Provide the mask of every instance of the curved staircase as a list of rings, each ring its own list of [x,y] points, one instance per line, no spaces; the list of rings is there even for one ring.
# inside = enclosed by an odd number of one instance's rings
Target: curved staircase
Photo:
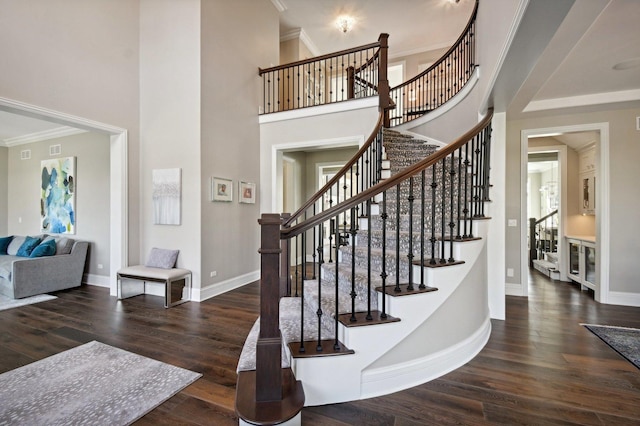
[[[292,291],[293,296],[280,299],[280,328],[283,344],[283,367],[290,367],[298,380],[303,384],[306,405],[316,405],[354,400],[390,393],[433,379],[467,362],[483,347],[489,337],[490,326],[487,302],[485,245],[486,221],[477,217],[449,238],[449,220],[442,219],[456,216],[448,202],[443,209],[423,194],[433,190],[436,201],[471,186],[473,171],[468,172],[465,179],[450,178],[452,167],[458,164],[459,151],[452,159],[435,165],[433,172],[421,174],[386,191],[384,203],[381,196],[358,216],[356,228],[349,228],[349,240],[332,247],[331,262],[326,248],[318,251],[316,270],[309,272]],[[442,147],[400,132],[383,130],[384,150],[391,177],[438,151]],[[238,371],[254,369],[255,345],[259,331],[257,322],[243,351]],[[429,339],[444,330],[448,330],[445,338]],[[421,214],[423,209],[435,215]]]

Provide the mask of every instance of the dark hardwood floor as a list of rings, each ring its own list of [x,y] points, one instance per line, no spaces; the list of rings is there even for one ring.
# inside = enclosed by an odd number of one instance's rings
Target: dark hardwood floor
[[[492,321],[492,337],[479,355],[466,365],[432,382],[387,396],[349,403],[304,408],[302,421],[306,425],[465,425],[488,424],[526,425],[640,425],[640,371],[579,324],[596,323],[640,328],[640,308],[601,305],[594,301],[592,293],[580,291],[577,285],[550,281],[537,272],[532,271],[529,299],[507,297],[507,321]],[[0,312],[0,372],[4,372],[93,340],[97,340],[145,356],[203,373],[203,377],[141,419],[135,424],[238,425],[234,414],[235,368],[245,337],[257,317],[259,293],[256,283],[200,303],[188,303],[164,310],[160,297],[142,296],[120,301],[108,296],[107,289],[88,287],[55,293],[59,299]]]

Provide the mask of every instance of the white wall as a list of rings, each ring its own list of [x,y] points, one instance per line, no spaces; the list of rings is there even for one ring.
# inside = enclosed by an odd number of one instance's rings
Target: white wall
[[[635,129],[635,120],[640,114],[640,107],[585,113],[556,113],[550,112],[545,116],[507,122],[507,176],[520,176],[520,134],[522,130],[531,129],[584,125],[598,123],[609,123],[609,162],[610,178],[608,188],[601,188],[609,194],[609,205],[599,207],[609,209],[609,222],[599,225],[610,227],[610,246],[600,248],[608,251],[610,259],[608,276],[609,286],[614,301],[625,298],[634,300],[640,305],[640,284],[636,278],[639,271],[637,259],[640,252],[640,231],[633,225],[637,220],[640,203],[640,197],[636,196],[640,172],[636,159],[640,157],[640,146],[637,142],[640,137],[640,132]],[[506,228],[506,266],[516,271],[516,275],[509,282],[518,283],[527,278],[520,276],[521,249],[520,226]],[[507,205],[507,217],[520,217],[520,179],[509,179],[507,183],[506,191]],[[596,221],[602,220],[597,216]]]
[[[0,97],[6,98],[127,129],[128,133],[128,173],[130,177],[128,188],[128,233],[130,262],[137,263],[139,250],[138,123],[139,106],[138,102],[139,18],[138,0],[95,0],[89,1],[67,0],[0,0],[0,66],[2,73],[0,80]]]
[[[0,235],[5,236],[8,234],[7,228],[8,224],[8,174],[8,148],[4,147],[0,147]]]
[[[370,135],[374,128],[379,116],[377,103],[373,107],[370,100],[365,99],[341,103],[341,104],[362,105],[362,108],[337,113],[331,112],[325,114],[265,123],[260,125],[260,138],[261,142],[260,151],[260,181],[263,189],[260,207],[261,211],[267,213],[275,212],[282,207],[281,197],[275,192],[278,187],[278,176],[282,169],[277,160],[277,152],[284,150],[293,150],[317,146],[333,147],[355,145],[362,145]],[[278,119],[275,117],[288,117],[289,112],[266,115],[270,119]]]
[[[40,211],[41,161],[52,158],[49,154],[49,145],[61,144],[61,157],[76,156],[76,234],[69,237],[91,242],[87,268],[87,273],[95,275],[108,276],[110,268],[110,222],[109,218],[110,204],[110,145],[109,136],[101,133],[90,132],[9,148],[8,177],[8,206],[8,233],[14,235],[40,235]],[[23,149],[31,149],[31,158],[27,160],[20,160],[20,154]]]
[[[268,189],[260,180],[260,132],[258,122],[258,110],[262,85],[257,69],[279,63],[279,33],[278,12],[269,0],[202,1],[201,70],[202,97],[201,152],[201,209],[202,297],[207,297],[257,279],[259,275],[259,228],[257,221],[260,215],[259,207]],[[210,180],[212,176],[232,179],[234,183],[233,202],[210,202]],[[257,183],[256,204],[238,204],[237,184],[239,180]],[[216,271],[217,275],[211,278],[211,271]]]
[[[140,133],[141,241],[139,257],[143,262],[153,247],[179,249],[178,266],[192,271],[192,286],[197,289],[201,281],[200,268],[201,252],[199,243],[201,227],[200,212],[201,195],[200,146],[200,0],[140,0]],[[152,220],[152,169],[180,168],[182,178],[181,225],[153,225]]]

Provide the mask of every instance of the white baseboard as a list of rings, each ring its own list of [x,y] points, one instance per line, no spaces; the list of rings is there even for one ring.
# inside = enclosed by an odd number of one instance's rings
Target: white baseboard
[[[609,291],[608,297],[607,304],[627,306],[640,307],[640,293],[619,292]]]
[[[84,274],[83,279],[83,283],[90,285],[101,287],[110,288],[111,286],[111,281],[109,276],[105,276],[92,274]]]
[[[363,372],[362,379],[362,398],[376,397],[422,384],[437,378],[465,364],[476,356],[488,342],[491,332],[491,322],[489,316],[472,335],[460,342],[434,354],[418,359],[370,371]]]
[[[507,283],[505,289],[505,294],[508,296],[523,296],[524,294],[522,284]]]
[[[260,271],[259,270],[242,275],[198,289],[192,289],[192,295],[191,300],[193,301],[200,302],[215,296],[232,290],[255,281],[260,279]]]

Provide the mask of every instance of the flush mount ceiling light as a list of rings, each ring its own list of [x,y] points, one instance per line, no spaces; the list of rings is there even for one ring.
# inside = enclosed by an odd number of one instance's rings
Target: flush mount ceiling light
[[[346,15],[341,15],[343,16],[338,17],[335,23],[337,28],[342,32],[345,33],[349,32],[353,27],[354,22],[355,22],[354,18],[351,17]]]

